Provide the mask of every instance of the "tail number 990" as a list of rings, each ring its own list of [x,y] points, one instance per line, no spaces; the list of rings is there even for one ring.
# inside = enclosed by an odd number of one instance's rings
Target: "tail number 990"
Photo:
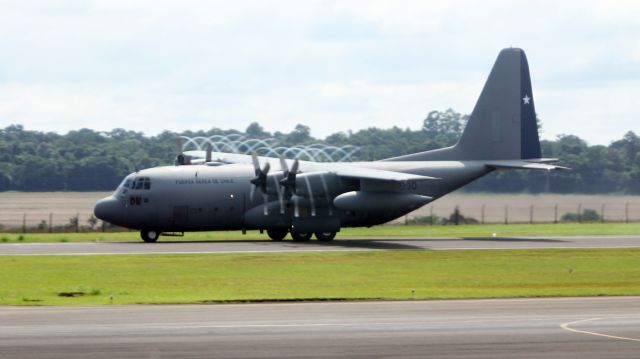
[[[413,180],[406,180],[400,182],[400,190],[406,191],[415,190],[417,189],[417,182]]]

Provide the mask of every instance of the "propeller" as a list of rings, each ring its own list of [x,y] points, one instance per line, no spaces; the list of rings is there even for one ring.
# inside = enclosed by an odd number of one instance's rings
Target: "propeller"
[[[283,170],[284,174],[283,178],[280,180],[280,184],[285,188],[285,198],[290,199],[292,195],[295,191],[296,181],[296,176],[298,172],[299,162],[296,158],[290,170],[287,164],[283,157],[279,156],[280,160],[281,169]]]
[[[255,186],[259,188],[265,193],[266,193],[267,180],[267,176],[270,169],[270,163],[266,162],[263,168],[261,170],[257,155],[255,151],[252,154],[252,161],[254,166],[255,176],[257,176],[249,181]]]
[[[252,160],[256,177],[250,180],[250,183],[253,184],[250,194],[250,200],[253,201],[254,194],[256,188],[260,188],[263,194],[264,208],[264,215],[268,215],[268,209],[267,205],[268,200],[267,187],[267,176],[270,169],[270,163],[266,162],[263,168],[261,169],[257,155],[255,151],[252,151]]]

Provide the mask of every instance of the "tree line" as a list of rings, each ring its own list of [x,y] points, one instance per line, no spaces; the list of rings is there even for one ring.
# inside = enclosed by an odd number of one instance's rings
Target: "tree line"
[[[106,132],[82,129],[64,134],[27,130],[19,125],[12,125],[0,130],[0,191],[14,190],[23,191],[89,191],[114,189],[124,176],[137,170],[155,166],[172,164],[175,157],[175,133],[166,131],[154,136],[146,136],[140,132],[117,129]],[[561,171],[550,174],[534,171],[496,172],[466,187],[467,191],[506,192],[609,193],[640,194],[640,138],[630,130],[621,139],[613,141],[607,146],[590,145],[575,135],[563,135],[552,141],[541,141],[543,156],[561,158],[561,165],[571,167],[573,171]],[[354,160],[375,160],[453,145],[461,134],[468,117],[450,109],[445,111],[431,111],[425,119],[420,130],[395,127],[384,129],[374,127],[353,132],[338,132],[321,139],[314,139],[308,126],[298,125],[290,132],[268,132],[258,123],[251,123],[245,131],[213,129],[205,131],[189,131],[182,134],[188,137],[237,134],[252,138],[271,138],[277,146],[293,146],[299,144],[323,143],[336,146],[355,145],[360,150],[353,156]]]

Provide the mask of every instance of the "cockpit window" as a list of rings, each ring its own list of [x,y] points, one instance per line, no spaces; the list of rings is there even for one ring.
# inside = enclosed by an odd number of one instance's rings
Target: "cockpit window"
[[[150,178],[146,177],[139,177],[134,180],[132,185],[131,187],[132,189],[141,190],[149,190],[151,186],[150,185]]]
[[[126,194],[131,187],[132,179],[131,175],[129,175],[122,181],[116,189],[114,195],[118,196]]]

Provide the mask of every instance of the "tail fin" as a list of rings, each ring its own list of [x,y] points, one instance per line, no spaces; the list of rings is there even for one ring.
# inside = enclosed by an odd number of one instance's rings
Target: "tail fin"
[[[523,50],[510,48],[501,51],[496,61],[460,139],[455,147],[464,158],[481,160],[486,159],[526,159],[541,158],[541,153],[532,90],[527,59]]]
[[[455,146],[447,148],[394,158],[389,160],[421,161],[428,160],[481,160],[532,159],[541,158],[541,152],[528,64],[524,51],[517,48],[508,48],[501,51],[494,65],[460,139]]]

